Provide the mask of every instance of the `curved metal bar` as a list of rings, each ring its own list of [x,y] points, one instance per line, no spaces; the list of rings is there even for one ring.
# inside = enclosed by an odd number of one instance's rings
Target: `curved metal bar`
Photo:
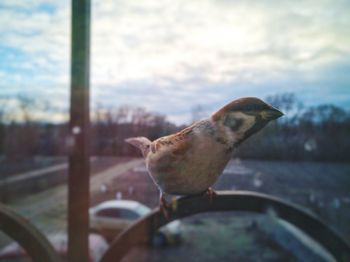
[[[42,233],[35,228],[31,223],[21,216],[9,208],[4,205],[0,203],[0,230],[19,243],[19,245],[23,247],[31,258],[35,261],[60,262],[61,260],[58,255],[55,251],[53,247]]]
[[[259,193],[244,191],[219,191],[210,202],[208,197],[200,196],[195,196],[180,198],[177,202],[177,209],[169,211],[170,220],[166,220],[158,207],[150,214],[139,220],[123,232],[113,241],[101,260],[101,262],[111,262],[120,261],[134,245],[148,243],[155,231],[162,226],[174,220],[204,212],[231,211],[245,211],[263,213],[268,213],[271,209],[278,218],[289,222],[302,230],[321,244],[339,261],[350,261],[350,248],[347,243],[321,221],[313,215],[292,204],[286,202],[278,198]]]

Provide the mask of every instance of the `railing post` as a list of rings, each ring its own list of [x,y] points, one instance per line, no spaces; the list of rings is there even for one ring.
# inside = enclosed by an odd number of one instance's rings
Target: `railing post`
[[[69,159],[68,198],[68,260],[72,262],[83,261],[88,261],[88,233],[89,219],[88,214],[89,202],[89,175],[90,171],[89,162],[89,83],[90,49],[90,0],[72,0],[71,51],[71,80],[70,119],[70,141],[72,141]]]

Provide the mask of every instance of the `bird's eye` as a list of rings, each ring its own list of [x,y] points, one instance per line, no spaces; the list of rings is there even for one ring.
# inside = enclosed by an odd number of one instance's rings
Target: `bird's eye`
[[[150,146],[151,145],[146,145],[146,148],[149,148]]]

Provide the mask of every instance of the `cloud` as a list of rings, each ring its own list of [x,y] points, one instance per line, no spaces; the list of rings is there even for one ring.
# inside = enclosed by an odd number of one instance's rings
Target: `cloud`
[[[52,83],[67,83],[68,78],[69,56],[69,17],[68,6],[63,6],[53,1],[25,1],[27,3],[22,3],[23,1],[2,1],[0,8],[0,34],[2,40],[0,44],[0,51],[3,55],[0,64],[0,69],[6,72],[8,77],[2,79],[2,85],[8,88],[19,87],[26,88],[26,86],[35,88],[36,85],[45,83],[52,87]]]
[[[342,24],[333,22],[335,16],[345,17],[341,10],[337,10],[339,14],[329,14],[327,8],[330,3],[325,1],[312,12],[315,2],[308,2],[304,8],[297,4],[279,4],[279,8],[271,8],[273,4],[268,1],[263,1],[265,5],[254,3],[249,5],[241,3],[229,6],[217,4],[213,1],[177,1],[175,5],[163,4],[125,4],[120,7],[118,2],[110,3],[107,14],[98,10],[103,9],[104,2],[99,2],[95,5],[96,10],[94,32],[96,42],[93,46],[94,66],[99,68],[102,77],[96,79],[97,83],[103,79],[118,82],[126,78],[163,77],[184,78],[192,73],[188,68],[207,68],[203,75],[208,76],[209,80],[220,81],[233,73],[246,69],[264,68],[268,70],[275,70],[282,67],[293,67],[322,62],[323,55],[319,55],[322,50],[332,47],[334,51],[333,59],[337,57],[337,53],[350,51],[348,42],[336,41],[341,35],[334,33]],[[115,10],[115,16],[111,15]]]
[[[91,105],[99,103],[117,106],[128,103],[142,106],[148,109],[161,112],[178,122],[190,117],[191,108],[200,103],[209,113],[237,96],[253,95],[261,97],[278,92],[292,91],[303,93],[305,101],[311,104],[315,101],[338,103],[350,108],[349,98],[338,98],[350,81],[345,72],[349,68],[346,62],[350,55],[350,36],[347,32],[350,25],[350,4],[344,0],[307,0],[302,2],[261,0],[257,1],[197,0],[157,1],[153,0],[135,1],[92,1],[91,68]],[[3,0],[0,5],[0,56],[0,93],[15,94],[22,92],[34,93],[38,96],[47,97],[57,93],[62,105],[68,103],[70,39],[70,7],[68,1],[40,0],[17,1]]]

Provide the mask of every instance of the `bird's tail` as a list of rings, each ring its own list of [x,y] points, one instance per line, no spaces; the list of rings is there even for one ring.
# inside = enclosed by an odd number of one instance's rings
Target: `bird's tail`
[[[140,149],[143,154],[150,146],[151,144],[151,142],[148,138],[144,137],[133,137],[125,139],[126,142]]]

